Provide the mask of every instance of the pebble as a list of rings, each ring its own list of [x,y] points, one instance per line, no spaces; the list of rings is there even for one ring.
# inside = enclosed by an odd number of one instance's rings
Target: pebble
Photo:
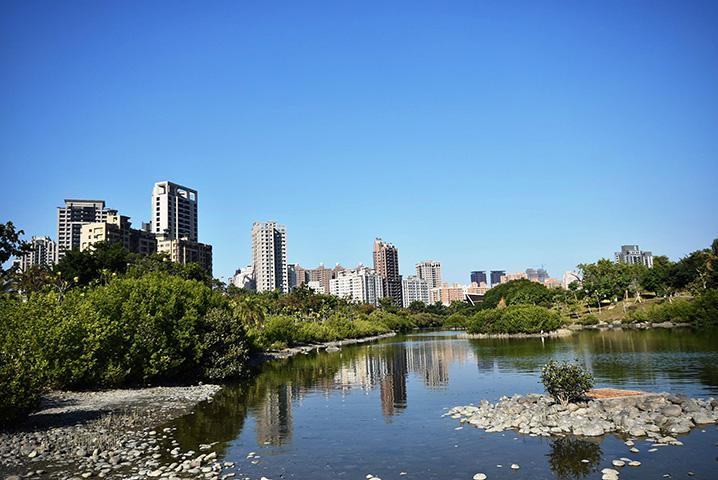
[[[628,462],[628,465],[633,467],[637,467],[641,465],[641,462],[639,461],[634,461],[636,460]]]
[[[612,464],[617,467],[622,467],[625,465],[625,461],[621,460],[614,460],[613,459]]]
[[[485,480],[487,479],[487,475],[483,473],[477,473],[473,476],[473,480]]]
[[[519,465],[514,463],[514,464],[511,465],[511,469],[516,470],[517,470],[521,467]]]

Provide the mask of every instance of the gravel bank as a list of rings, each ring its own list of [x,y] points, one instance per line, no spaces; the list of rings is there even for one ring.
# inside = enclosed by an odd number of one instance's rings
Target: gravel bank
[[[160,476],[160,442],[172,442],[170,428],[158,433],[152,428],[189,412],[199,402],[210,400],[222,387],[215,385],[199,385],[184,387],[159,387],[111,390],[96,392],[51,392],[43,397],[40,410],[31,415],[26,422],[11,431],[0,432],[0,478],[36,477],[51,478],[136,478]],[[206,478],[219,477],[224,466],[205,456],[198,461],[193,452],[188,455],[176,451],[177,466],[186,460],[188,466],[175,472],[176,465],[171,471],[173,477],[192,476],[202,472],[202,468],[210,468],[215,474]]]

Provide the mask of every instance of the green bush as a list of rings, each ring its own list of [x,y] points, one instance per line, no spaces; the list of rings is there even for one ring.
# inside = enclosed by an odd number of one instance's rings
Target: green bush
[[[26,321],[34,313],[28,305],[13,301],[0,299],[0,427],[10,424],[33,410],[39,402],[41,389],[43,385],[43,372],[45,365],[38,351],[37,336],[32,335],[31,324]]]
[[[416,328],[409,317],[405,315],[388,312],[386,310],[378,309],[372,312],[368,317],[370,321],[379,323],[391,330],[397,332],[406,332]]]
[[[217,380],[240,377],[247,373],[251,348],[244,328],[241,322],[233,316],[228,309],[212,308],[203,319],[203,327],[205,331],[203,335],[203,342],[202,376],[211,380]]]
[[[467,324],[468,318],[464,315],[460,313],[455,313],[446,317],[443,323],[443,327],[448,328],[465,328]]]
[[[421,312],[410,315],[410,321],[412,325],[416,328],[434,328],[441,327],[444,319],[442,316],[427,312]]]
[[[666,302],[629,311],[627,318],[634,322],[649,322],[660,323],[669,321],[677,323],[688,323],[694,321],[695,313],[695,303],[684,299],[677,299],[670,302]]]
[[[484,310],[476,313],[467,323],[467,333],[499,334],[514,334],[523,333],[528,334],[553,331],[561,326],[560,316],[555,312],[546,308],[532,305],[515,305],[500,309]]]
[[[709,289],[694,301],[694,312],[691,320],[697,327],[708,327],[718,325],[718,289]]]
[[[548,288],[542,284],[524,279],[498,284],[499,285],[488,290],[481,305],[484,308],[496,308],[503,298],[507,306],[523,304],[537,305],[549,307],[553,304],[557,291]]]
[[[574,363],[560,362],[552,360],[543,367],[541,374],[541,380],[547,392],[557,401],[564,405],[579,399],[594,386],[594,381],[593,376],[584,368],[580,365]]]
[[[596,325],[599,323],[599,319],[593,314],[588,314],[580,317],[576,322],[577,323],[581,325]]]

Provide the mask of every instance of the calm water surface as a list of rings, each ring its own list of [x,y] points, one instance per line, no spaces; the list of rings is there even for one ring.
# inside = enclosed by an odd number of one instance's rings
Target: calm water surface
[[[685,447],[666,447],[648,454],[648,443],[638,442],[639,454],[631,454],[621,439],[611,436],[591,440],[538,438],[510,432],[487,433],[469,426],[457,431],[458,421],[441,417],[447,408],[507,395],[543,391],[538,381],[540,367],[551,358],[583,361],[594,373],[598,386],[673,392],[703,397],[718,396],[718,332],[657,331],[583,332],[561,339],[468,340],[453,332],[430,332],[395,337],[374,343],[345,347],[340,352],[305,355],[265,364],[253,380],[224,389],[213,402],[200,405],[193,413],[169,424],[179,428],[175,436],[184,450],[197,449],[199,443],[219,442],[213,447],[224,460],[237,462],[238,478],[363,479],[370,473],[388,479],[470,479],[477,472],[485,472],[490,479],[601,478],[599,471],[616,458],[627,456],[644,462],[640,468],[623,468],[621,480],[636,478],[695,478],[718,479],[718,429],[711,425],[682,437]],[[252,451],[261,457],[256,465],[245,457]],[[518,462],[520,470],[513,472],[508,466]]]

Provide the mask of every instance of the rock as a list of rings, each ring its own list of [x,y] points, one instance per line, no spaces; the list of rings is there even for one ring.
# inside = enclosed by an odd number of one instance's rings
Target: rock
[[[715,423],[715,422],[712,416],[708,415],[707,413],[702,410],[701,410],[692,414],[692,418],[695,423],[698,424],[706,424]]]
[[[640,450],[637,448],[633,447],[629,450],[633,453],[640,453]]]
[[[665,407],[660,411],[663,416],[668,417],[677,417],[681,415],[682,415],[682,410],[681,406],[674,404]]]
[[[622,460],[613,460],[612,463],[613,466],[619,467],[623,467],[625,464],[626,463]]]
[[[158,477],[162,475],[162,470],[158,469],[147,473],[147,476],[152,477]]]
[[[634,461],[636,460],[628,462],[628,465],[633,467],[637,467],[641,465],[641,462],[639,461]]]
[[[478,473],[473,476],[473,480],[485,480],[487,479],[487,475],[483,473]]]
[[[510,468],[514,470],[517,470],[521,467],[517,464],[512,464]]]

